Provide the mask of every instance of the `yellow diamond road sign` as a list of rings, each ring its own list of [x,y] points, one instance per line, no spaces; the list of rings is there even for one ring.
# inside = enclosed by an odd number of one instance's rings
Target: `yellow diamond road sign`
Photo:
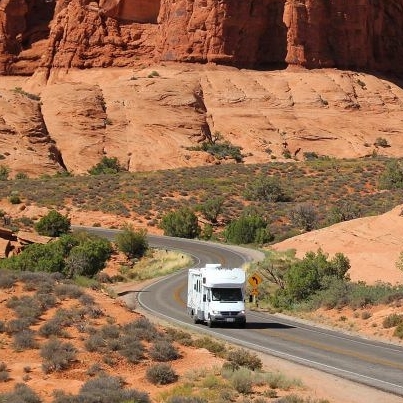
[[[257,287],[263,280],[261,276],[257,273],[253,273],[248,279],[249,284],[253,287]]]

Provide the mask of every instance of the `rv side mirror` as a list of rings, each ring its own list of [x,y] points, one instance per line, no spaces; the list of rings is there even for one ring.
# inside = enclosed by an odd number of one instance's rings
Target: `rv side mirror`
[[[203,298],[203,302],[206,302],[206,296],[204,293]]]
[[[249,302],[252,303],[253,301],[253,296],[251,293],[249,296]]]

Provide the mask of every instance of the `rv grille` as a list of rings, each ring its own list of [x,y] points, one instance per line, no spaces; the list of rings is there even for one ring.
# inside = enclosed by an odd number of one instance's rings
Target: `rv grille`
[[[238,315],[239,311],[222,311],[221,314],[223,316],[234,316]]]

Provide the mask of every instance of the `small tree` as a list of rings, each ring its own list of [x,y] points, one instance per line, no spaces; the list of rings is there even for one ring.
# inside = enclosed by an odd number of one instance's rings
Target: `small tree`
[[[215,197],[217,198],[213,198],[209,199],[198,207],[198,209],[204,217],[212,223],[214,224],[217,223],[218,216],[221,214],[224,202],[224,198],[222,197]]]
[[[200,232],[200,228],[198,223],[198,219],[194,212],[190,209],[185,207],[175,211],[170,212],[163,216],[161,223],[161,227],[164,231],[164,235],[177,237],[190,238],[194,238],[198,236]]]
[[[38,233],[42,235],[53,237],[57,237],[70,231],[71,227],[70,219],[68,217],[61,214],[55,210],[51,210],[48,214],[43,217],[36,223],[35,228]]]
[[[126,255],[129,260],[135,257],[140,257],[144,255],[148,248],[147,233],[146,229],[134,230],[133,225],[126,225],[120,233],[116,236],[115,241],[118,249]]]
[[[89,170],[88,169],[88,173],[92,175],[109,174],[115,174],[122,171],[126,171],[124,167],[120,165],[118,159],[115,157],[110,157],[103,156],[105,157],[102,157],[101,161]]]

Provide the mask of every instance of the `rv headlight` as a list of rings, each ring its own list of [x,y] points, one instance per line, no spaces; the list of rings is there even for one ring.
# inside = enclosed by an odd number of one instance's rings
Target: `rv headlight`
[[[245,314],[245,310],[243,310],[239,311],[240,316],[241,315],[244,315]]]
[[[212,310],[212,314],[216,315],[220,314],[220,311],[214,310]]]

